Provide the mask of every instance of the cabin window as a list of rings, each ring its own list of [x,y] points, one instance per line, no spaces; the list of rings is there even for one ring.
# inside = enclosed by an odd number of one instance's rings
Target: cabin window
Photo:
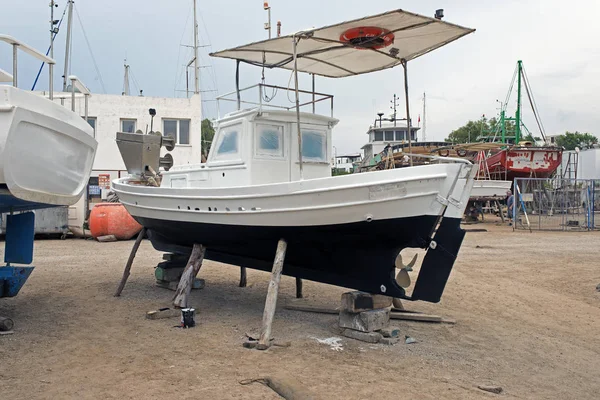
[[[215,160],[233,160],[239,158],[240,146],[240,138],[242,126],[240,123],[232,126],[222,128],[217,134],[218,137],[216,145],[216,153],[214,157]]]
[[[190,144],[190,119],[163,119],[163,134],[166,136],[171,136],[175,138],[177,144],[186,145]]]
[[[395,133],[396,141],[402,141],[406,140],[406,131],[396,131]]]
[[[374,141],[383,141],[383,132],[381,131],[375,131],[374,134]]]
[[[136,130],[137,120],[135,119],[121,119],[121,131],[123,132],[130,133],[134,133]]]
[[[394,131],[385,131],[385,140],[388,141],[394,141]]]
[[[283,127],[274,125],[256,124],[256,156],[263,156],[283,158],[284,154],[283,147]]]
[[[96,135],[96,126],[97,118],[95,117],[88,117],[87,120],[88,124],[93,128],[93,136],[95,139]]]
[[[326,162],[326,133],[324,132],[308,130],[304,130],[302,133],[302,155],[305,161]]]

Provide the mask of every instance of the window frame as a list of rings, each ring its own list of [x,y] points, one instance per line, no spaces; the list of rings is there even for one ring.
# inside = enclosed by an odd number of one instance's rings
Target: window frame
[[[255,136],[254,143],[254,157],[257,159],[284,160],[286,155],[285,148],[285,132],[284,125],[282,125],[271,123],[255,123],[254,136]],[[261,137],[261,127],[276,128],[278,132],[279,136],[279,148],[277,153],[266,150],[261,151],[260,145]]]
[[[385,131],[384,132],[384,141],[386,142],[395,141],[395,131],[393,130],[387,130]],[[390,134],[391,132],[391,139],[388,139],[388,134]]]
[[[240,161],[241,159],[243,149],[242,148],[243,144],[242,135],[246,125],[241,121],[236,121],[236,122],[219,127],[216,133],[217,141],[212,140],[210,161],[219,162],[223,162]],[[218,151],[226,135],[230,131],[237,131],[237,152],[233,153],[223,153],[220,155]],[[213,146],[215,146],[213,151]]]
[[[384,140],[384,131],[378,130],[373,132],[373,141],[376,142],[383,142]],[[378,140],[377,136],[379,133],[381,136],[380,140],[379,138]]]
[[[162,131],[164,135],[168,135],[165,128],[165,122],[176,122],[175,140],[176,146],[191,146],[191,118],[165,118],[167,117],[161,119],[162,123]],[[180,140],[181,125],[181,121],[188,121],[188,143],[181,143]]]
[[[302,159],[303,163],[324,163],[329,164],[328,157],[328,134],[327,130],[322,129],[315,127],[310,126],[301,127],[302,141],[302,147],[306,143],[304,134],[311,133],[316,133],[320,135],[324,139],[322,143],[323,156],[318,158],[314,157],[310,157],[305,155],[302,148]]]
[[[136,133],[137,129],[137,119],[133,118],[120,118],[120,126],[121,132],[132,133]],[[126,121],[133,121],[134,123],[134,127],[132,132],[128,132],[123,129],[123,123]]]
[[[93,137],[96,138],[97,121],[97,117],[88,116],[86,121],[89,125],[90,120],[95,122],[94,123],[93,127],[90,123],[90,125],[93,129]]]

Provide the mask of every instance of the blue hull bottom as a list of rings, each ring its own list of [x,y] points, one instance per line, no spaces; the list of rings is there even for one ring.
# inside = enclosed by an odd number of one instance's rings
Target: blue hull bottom
[[[266,271],[271,271],[278,240],[283,237],[288,243],[283,272],[286,275],[368,292],[412,300],[439,301],[464,236],[459,219],[444,218],[438,227],[434,237],[435,245],[430,246],[432,233],[436,227],[437,218],[433,216],[414,217],[335,225],[287,227],[261,226],[241,226],[169,221],[136,217],[139,223],[148,229],[149,237],[154,247],[160,251],[184,254],[189,254],[194,243],[202,244],[207,247],[206,259]],[[404,290],[395,281],[395,260],[399,252],[406,247],[419,248],[429,247],[411,297],[407,296]]]

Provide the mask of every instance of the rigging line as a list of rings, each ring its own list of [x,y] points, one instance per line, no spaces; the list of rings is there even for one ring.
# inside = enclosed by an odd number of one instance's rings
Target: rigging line
[[[210,34],[206,26],[206,24],[203,18],[202,12],[199,12],[200,19],[202,23],[204,29],[206,33],[206,37],[208,38],[208,43],[211,48],[212,46],[212,40],[210,36]],[[213,82],[215,85],[215,89],[218,90],[218,83],[216,75],[214,72],[214,64],[211,56],[210,61],[210,63],[213,67],[210,72],[213,78]]]
[[[514,71],[512,80],[503,106],[504,110],[502,111],[506,111],[507,107],[508,107],[508,103],[510,99],[514,85],[518,72],[518,66],[516,66]]]
[[[534,98],[533,93],[530,87],[529,79],[524,68],[523,69],[523,75],[525,83],[525,86],[535,118],[541,133],[543,140],[546,141],[545,129],[539,115],[539,110],[536,103]]]
[[[66,3],[66,4],[61,17],[58,24],[57,25],[57,32],[53,35],[52,39],[52,43],[53,43],[57,35],[67,10],[68,3]],[[39,69],[31,89],[32,91],[34,90],[42,71],[45,64],[45,62],[42,62]],[[50,51],[51,46],[50,44],[46,52],[47,57]]]
[[[93,62],[94,67],[98,76],[98,78],[104,94],[107,94],[102,77],[91,48],[88,38],[81,19],[79,14],[77,6],[73,3],[76,15],[80,25],[86,43],[91,57]]]
[[[140,89],[140,85],[139,85],[137,80],[134,75],[133,70],[130,66],[129,68],[132,80],[136,89],[136,93],[138,93],[139,95]]]
[[[183,45],[183,39],[186,33],[187,24],[188,24],[192,9],[191,7],[188,7],[188,14],[183,28],[178,50],[178,55],[176,65],[174,81],[174,97],[176,97],[177,87],[178,84],[181,78],[181,73],[179,70],[180,66],[181,48]]]

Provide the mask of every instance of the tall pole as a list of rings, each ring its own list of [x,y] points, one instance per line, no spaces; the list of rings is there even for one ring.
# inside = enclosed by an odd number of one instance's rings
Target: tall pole
[[[194,69],[195,89],[194,94],[200,94],[199,81],[199,74],[198,76],[199,71],[198,46],[198,34],[197,11],[197,1],[193,0],[194,24]]]
[[[515,144],[519,143],[521,136],[521,95],[522,73],[522,61],[519,59],[517,69],[518,67],[518,83],[517,92],[518,90],[517,97],[517,110],[515,116],[516,121],[515,134]]]
[[[128,96],[130,95],[129,78],[129,65],[127,65],[126,60],[125,58],[124,67],[124,88],[123,95]]]
[[[315,99],[316,101],[315,88],[315,74],[311,74],[312,76],[312,111],[314,115],[316,112],[316,106]]]
[[[17,88],[18,82],[18,78],[17,80],[18,72],[18,63],[17,59],[18,53],[18,46],[17,44],[13,44],[13,71],[13,86]]]
[[[50,27],[50,58],[54,57],[53,47],[54,27],[54,15],[55,1],[51,0],[50,3],[51,12]],[[54,64],[48,64],[49,72],[49,99],[53,101],[53,70]]]
[[[408,80],[407,67],[407,61],[402,59],[402,65],[404,69],[404,80],[405,94],[406,110],[407,130],[408,134],[409,154],[412,154],[412,149],[411,126],[411,122],[409,104]],[[412,156],[409,158],[410,162],[410,166],[413,166],[413,160]]]
[[[296,113],[297,125],[298,145],[299,161],[299,165],[300,179],[303,180],[303,169],[302,146],[302,137],[300,123],[300,109],[299,100],[298,81],[297,58],[297,46],[298,40],[294,34],[293,39],[293,51],[294,71],[295,93]]]
[[[69,64],[70,51],[71,43],[72,24],[73,10],[73,0],[68,0],[68,9],[67,32],[66,40],[65,61],[64,65],[63,86],[63,92],[67,91],[68,68]]]
[[[426,141],[426,94],[424,91],[423,104],[423,134],[422,132],[423,137],[423,141]]]

